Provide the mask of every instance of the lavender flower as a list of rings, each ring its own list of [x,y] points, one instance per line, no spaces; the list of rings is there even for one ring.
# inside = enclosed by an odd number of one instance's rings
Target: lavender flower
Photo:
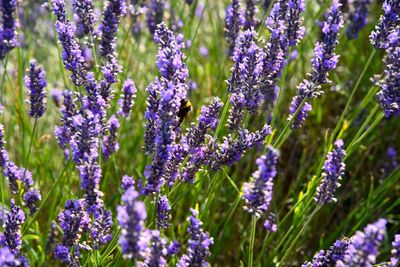
[[[148,230],[148,235],[150,236],[149,245],[143,253],[143,256],[144,260],[140,262],[138,262],[138,266],[141,267],[145,267],[156,266],[163,267],[167,266],[166,256],[168,256],[167,254],[166,243],[165,239],[160,236],[160,232],[157,230]]]
[[[117,141],[117,132],[120,126],[118,119],[113,115],[109,120],[109,124],[108,135],[107,135],[103,137],[102,150],[103,155],[105,159],[109,159],[109,157],[119,149],[119,145]]]
[[[58,217],[58,221],[62,230],[63,230],[63,234],[62,245],[67,247],[71,247],[79,243],[79,241],[83,232],[86,231],[90,223],[90,219],[88,213],[84,209],[84,202],[81,200],[68,200],[65,205],[63,211],[59,213]]]
[[[175,241],[174,241],[168,246],[167,251],[168,256],[177,255],[179,252],[181,246],[179,242]]]
[[[250,28],[258,26],[259,22],[259,21],[256,17],[257,12],[258,14],[258,9],[256,5],[258,4],[259,0],[247,0],[245,1],[246,5],[245,14],[245,18],[244,25],[245,29],[250,29]]]
[[[313,70],[310,76],[310,80],[305,80],[298,86],[299,94],[293,98],[290,108],[290,115],[289,120],[293,120],[292,128],[297,128],[301,127],[312,108],[311,105],[307,101],[308,98],[315,98],[324,93],[319,89],[321,84],[329,83],[328,74],[329,71],[335,68],[338,61],[339,56],[334,53],[334,50],[338,42],[338,35],[339,31],[343,26],[343,18],[340,9],[341,4],[336,0],[334,0],[332,5],[328,12],[324,14],[324,21],[320,23],[321,31],[321,37],[319,42],[316,42],[314,50],[313,66]],[[299,113],[295,117],[295,113],[299,108]]]
[[[387,221],[384,219],[380,219],[372,224],[370,224],[365,227],[363,232],[359,231],[351,238],[351,242],[348,247],[345,253],[344,259],[337,262],[337,267],[350,267],[361,266],[372,267],[376,260],[376,256],[378,255],[380,246],[383,241],[386,230],[386,225]]]
[[[61,105],[62,99],[61,101],[62,97],[62,92],[59,90],[55,89],[51,89],[50,94],[52,100],[56,107],[59,108]]]
[[[254,172],[250,182],[244,184],[243,191],[243,197],[245,201],[245,210],[254,215],[259,217],[263,214],[269,209],[272,198],[273,188],[273,181],[277,173],[276,167],[279,155],[278,151],[269,146],[265,155],[257,159],[256,163],[258,166],[258,170]]]
[[[327,266],[336,266],[336,262],[343,260],[344,258],[345,253],[350,243],[349,239],[345,238],[345,239],[335,241],[335,242],[327,251],[321,250],[314,256],[312,262],[306,262],[302,264],[302,267],[306,267]]]
[[[400,102],[400,91],[398,85],[400,81],[400,63],[398,59],[400,55],[400,47],[398,46],[393,48],[387,49],[387,53],[385,57],[384,61],[386,68],[384,72],[384,76],[383,80],[378,83],[380,90],[377,94],[376,97],[384,111],[385,117],[389,118],[398,113]]]
[[[157,25],[158,25],[163,21],[163,17],[165,5],[165,0],[151,0],[148,2],[146,16],[148,30],[149,29],[150,34],[154,34],[157,29]]]
[[[1,248],[0,249],[0,266],[9,267],[21,266],[20,265],[20,261],[16,258],[14,254],[13,255],[8,247],[3,247]]]
[[[343,141],[340,139],[335,142],[335,147],[332,151],[328,153],[323,167],[324,171],[322,174],[322,179],[320,184],[317,190],[315,201],[320,205],[324,205],[328,203],[337,201],[334,195],[335,190],[340,186],[340,180],[344,173],[345,169],[345,165],[343,161],[346,154],[345,150],[343,148]]]
[[[385,49],[399,42],[400,31],[398,27],[400,20],[400,0],[386,0],[383,5],[384,14],[380,18],[380,22],[376,25],[375,30],[371,33],[370,38],[371,42],[375,48]]]
[[[237,139],[233,139],[232,136],[224,137],[223,143],[219,146],[218,150],[214,152],[209,163],[212,169],[216,170],[220,168],[225,165],[232,166],[236,162],[240,160],[245,151],[257,145],[262,144],[267,135],[271,134],[271,129],[269,125],[265,125],[260,131],[250,132],[247,130],[240,131]]]
[[[27,87],[30,98],[28,102],[30,106],[29,115],[30,116],[36,119],[42,116],[46,110],[46,94],[45,90],[47,83],[45,75],[45,71],[39,66],[37,66],[35,61],[31,61],[29,71],[25,77],[25,86]]]
[[[239,34],[240,28],[243,23],[243,19],[240,8],[240,4],[239,0],[232,0],[232,4],[228,6],[226,10],[225,23],[224,34],[228,44],[229,44],[229,55],[232,55],[236,42],[236,40]]]
[[[144,149],[146,153],[151,154],[154,150],[154,144],[156,132],[156,123],[158,119],[158,115],[157,113],[160,101],[158,97],[158,94],[161,89],[161,85],[160,81],[156,78],[154,82],[149,85],[147,89],[149,95],[148,95],[146,103],[146,111],[144,116],[147,121],[146,126],[145,135],[144,140],[145,138],[145,145]]]
[[[69,266],[80,266],[79,260],[79,256],[75,250],[75,253],[71,253],[69,248],[63,245],[57,244],[54,250],[54,254],[55,258],[60,260],[63,263]]]
[[[358,1],[353,1],[352,3],[353,5],[348,17],[349,24],[346,30],[347,37],[350,39],[355,39],[357,38],[360,31],[364,28],[367,23],[369,10],[369,7],[371,3],[371,0],[362,0]]]
[[[133,186],[126,189],[121,201],[125,202],[123,206],[118,206],[117,211],[118,214],[117,217],[119,224],[122,229],[119,239],[119,243],[121,246],[124,256],[133,260],[138,259],[143,252],[146,248],[147,244],[146,240],[143,239],[143,233],[145,230],[144,221],[147,217],[146,210],[144,203],[137,200],[139,194],[135,190]]]
[[[16,0],[10,0],[6,1],[0,1],[0,12],[2,16],[0,21],[2,22],[2,26],[0,30],[0,60],[3,60],[8,53],[14,48],[18,45],[17,35],[16,28],[17,25],[15,17],[15,13],[18,1]]]
[[[101,169],[95,158],[90,158],[86,161],[83,161],[78,167],[80,174],[81,184],[81,188],[84,192],[85,203],[88,212],[93,213],[102,208],[103,204],[102,199],[103,194],[100,190]]]
[[[115,54],[116,44],[116,34],[118,30],[118,25],[120,20],[122,16],[126,14],[126,9],[127,9],[126,5],[125,0],[109,0],[103,12],[103,18],[99,30],[101,32],[100,49],[100,55],[105,58],[109,56],[113,56]]]
[[[4,127],[1,123],[0,126],[0,167],[4,170],[7,166],[7,164],[9,160],[8,152],[5,148],[5,144]]]
[[[72,82],[77,86],[83,85],[85,81],[86,73],[85,60],[82,54],[78,41],[74,36],[76,28],[71,22],[66,19],[65,15],[64,4],[65,6],[64,0],[52,0],[53,10],[56,15],[57,19],[56,24],[56,29],[58,37],[63,49],[62,54],[62,59],[66,69],[72,72],[71,77]]]
[[[165,170],[163,174],[163,180],[167,181],[167,185],[170,187],[172,186],[179,175],[179,169],[181,165],[185,158],[188,154],[188,149],[186,145],[183,145],[175,144],[171,149],[170,157],[165,167]]]
[[[18,192],[18,181],[20,181],[22,180],[22,176],[20,171],[17,165],[13,162],[9,161],[3,170],[4,176],[6,176],[7,177],[11,193],[13,194],[17,194]]]
[[[305,31],[305,29],[303,25],[302,27],[303,22],[303,18],[301,17],[301,13],[304,11],[305,7],[304,0],[289,0],[288,3],[288,16],[286,20],[288,25],[287,26],[287,34],[288,44],[291,46],[297,45],[300,39],[302,39],[304,35]]]
[[[77,110],[74,97],[72,92],[68,90],[63,90],[63,105],[60,110],[62,114],[61,119],[61,125],[55,127],[55,136],[60,147],[65,150],[70,142],[71,138],[74,134],[75,130],[74,128],[73,117],[77,114]]]
[[[208,266],[207,258],[211,255],[209,248],[213,243],[213,237],[210,238],[208,233],[202,229],[202,222],[197,218],[198,212],[192,208],[191,211],[192,215],[188,218],[189,224],[188,231],[190,235],[189,244],[187,251],[179,260],[177,264],[178,267],[195,266]]]
[[[387,176],[392,172],[398,168],[399,164],[397,160],[397,152],[393,147],[389,147],[387,150],[386,154],[387,156],[387,160],[384,166],[384,175]]]
[[[93,241],[94,247],[95,249],[99,249],[100,246],[106,244],[111,241],[112,237],[112,226],[113,224],[112,215],[111,211],[103,209],[98,209],[95,214],[95,218],[90,230],[90,236]]]
[[[157,207],[156,211],[157,217],[157,227],[160,229],[165,229],[169,227],[171,218],[171,213],[170,215],[171,208],[169,204],[168,198],[166,196],[162,195],[157,202]]]
[[[120,73],[122,69],[117,60],[115,56],[109,56],[106,64],[101,67],[101,70],[103,74],[104,78],[101,82],[100,85],[100,94],[104,100],[105,102],[105,106],[108,108],[110,105],[110,100],[114,97],[113,95],[113,91],[111,87],[111,85],[119,81],[115,77]]]
[[[125,175],[122,177],[121,186],[124,191],[125,191],[129,189],[130,187],[134,186],[134,182],[133,178],[127,175]]]
[[[81,32],[85,34],[93,34],[94,30],[94,25],[96,21],[96,16],[94,12],[94,8],[92,0],[73,0],[72,3],[77,19],[77,26],[78,32]]]
[[[392,241],[392,245],[393,249],[391,250],[392,256],[390,263],[390,267],[394,267],[397,266],[400,261],[400,235],[398,234],[396,234],[393,243]]]
[[[12,254],[18,256],[20,252],[22,245],[22,240],[21,227],[25,220],[25,214],[19,206],[15,205],[15,202],[12,198],[9,212],[7,212],[5,223],[3,236],[0,239],[2,246],[8,247]]]
[[[134,83],[131,79],[127,79],[124,83],[123,85],[122,92],[120,99],[118,100],[118,104],[120,107],[118,111],[118,115],[125,117],[129,117],[132,110],[134,104],[134,100],[136,97],[136,92],[137,90]]]
[[[25,206],[29,208],[30,212],[30,216],[34,216],[33,215],[37,210],[37,202],[41,200],[41,195],[39,191],[33,188],[34,189],[31,189],[24,194],[23,199],[25,203]]]

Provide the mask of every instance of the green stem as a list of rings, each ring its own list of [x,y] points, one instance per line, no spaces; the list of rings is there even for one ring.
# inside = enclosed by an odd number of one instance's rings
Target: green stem
[[[24,178],[26,172],[29,167],[29,160],[31,152],[33,141],[35,134],[37,126],[37,118],[35,118],[32,132],[30,140],[30,144],[28,150],[27,158],[26,158],[24,166],[25,166],[24,172],[22,177]]]
[[[253,266],[253,254],[254,248],[255,236],[256,228],[257,218],[254,214],[252,217],[251,227],[250,238],[249,250],[248,255],[248,266],[251,267]]]
[[[3,67],[4,69],[2,77],[0,97],[1,105],[3,102],[3,97],[5,85],[5,79],[7,71],[8,59],[8,54],[7,54],[3,63]]]

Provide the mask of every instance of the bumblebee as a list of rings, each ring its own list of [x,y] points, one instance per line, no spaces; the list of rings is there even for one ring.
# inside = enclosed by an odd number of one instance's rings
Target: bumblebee
[[[178,112],[179,121],[179,125],[181,124],[184,119],[188,115],[192,108],[191,102],[187,99],[182,99],[180,104],[180,108]]]

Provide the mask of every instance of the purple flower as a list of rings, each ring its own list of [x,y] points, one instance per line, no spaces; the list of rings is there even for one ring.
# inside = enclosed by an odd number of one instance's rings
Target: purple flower
[[[62,230],[63,230],[63,234],[62,245],[70,248],[78,243],[84,231],[86,231],[89,226],[90,222],[89,214],[84,210],[84,202],[81,200],[67,200],[63,211],[59,213],[58,217],[58,221]]]
[[[380,22],[376,25],[375,30],[371,33],[370,38],[371,42],[375,48],[381,49],[385,49],[389,47],[398,43],[399,42],[400,30],[398,27],[400,20],[400,0],[386,0],[383,5],[384,14],[380,18]]]
[[[19,206],[15,205],[15,201],[13,199],[11,200],[10,211],[6,213],[6,218],[4,226],[4,231],[3,235],[0,239],[1,245],[6,247],[16,256],[18,255],[22,246],[22,240],[21,227],[25,220],[25,214]]]
[[[119,145],[117,141],[117,132],[120,126],[118,119],[113,115],[112,117],[111,115],[109,122],[108,135],[107,135],[103,137],[102,148],[103,157],[107,160],[109,157],[119,149]]]
[[[35,61],[31,61],[29,70],[25,78],[25,85],[30,96],[30,99],[26,102],[28,102],[30,106],[29,115],[30,116],[36,119],[42,116],[46,110],[46,93],[45,89],[47,85],[46,76],[45,71],[39,66],[37,66]]]
[[[339,56],[334,53],[334,49],[338,43],[338,35],[339,31],[343,26],[343,17],[340,10],[341,5],[338,0],[334,0],[331,7],[328,12],[324,14],[324,21],[320,23],[321,33],[320,41],[315,43],[313,62],[313,69],[309,80],[304,80],[298,87],[299,93],[293,99],[290,108],[290,115],[289,119],[290,121],[298,109],[301,109],[295,118],[291,127],[293,128],[297,128],[301,127],[312,108],[310,103],[305,100],[308,98],[316,98],[324,92],[320,90],[321,83],[322,84],[330,83],[328,76],[328,72],[336,67]],[[303,102],[305,104],[300,108],[300,107]]]
[[[149,2],[148,0],[146,15],[147,26],[151,34],[154,34],[157,29],[157,25],[158,25],[163,21],[163,17],[165,5],[165,0],[150,0]]]
[[[101,70],[103,74],[104,78],[100,83],[100,94],[104,100],[105,102],[105,106],[108,108],[110,105],[110,101],[114,96],[113,97],[113,92],[111,87],[111,85],[119,81],[115,78],[121,71],[121,66],[119,65],[117,60],[115,56],[109,56],[107,59],[107,63],[101,67]]]
[[[347,37],[350,39],[355,39],[357,38],[360,31],[364,28],[367,23],[369,11],[369,7],[371,3],[371,0],[359,0],[361,1],[356,1],[352,2],[353,5],[348,17],[349,24],[346,30]]]
[[[245,17],[244,24],[245,29],[249,29],[253,27],[257,27],[259,23],[259,21],[256,17],[257,13],[258,13],[258,9],[256,5],[258,4],[259,0],[246,0],[245,3],[246,3],[245,14],[244,19]]]
[[[367,225],[364,229],[364,231],[358,231],[351,239],[351,241],[345,253],[344,259],[337,262],[337,267],[353,267],[360,266],[371,267],[375,264],[377,256],[379,252],[379,248],[383,240],[386,233],[386,225],[387,221],[384,219],[380,219],[372,224]]]
[[[175,241],[174,241],[168,246],[167,251],[168,256],[177,255],[179,252],[181,246],[179,242]]]
[[[336,266],[337,262],[344,259],[344,256],[347,249],[350,243],[349,239],[345,238],[345,239],[335,241],[335,242],[327,251],[321,250],[314,256],[312,262],[306,262],[302,264],[302,267],[307,267],[328,266]]]
[[[288,44],[291,46],[297,45],[300,39],[302,39],[305,33],[305,29],[303,25],[302,27],[303,22],[303,18],[301,17],[301,13],[304,11],[305,7],[304,0],[289,0],[288,3],[288,17],[286,18],[287,26],[287,34]]]
[[[167,181],[167,185],[170,187],[172,186],[179,175],[179,169],[184,159],[188,154],[188,150],[186,146],[184,145],[175,144],[171,149],[171,152],[170,157],[165,167],[165,170],[163,174],[163,180]]]
[[[103,12],[103,18],[100,26],[99,27],[99,31],[101,32],[100,49],[100,55],[105,58],[109,56],[113,56],[115,54],[116,44],[116,34],[118,30],[118,25],[122,16],[126,14],[126,9],[127,9],[126,5],[125,0],[109,0]]]
[[[124,83],[122,89],[122,93],[120,98],[118,101],[119,108],[118,113],[118,115],[125,117],[129,117],[133,107],[134,103],[134,99],[136,98],[136,94],[137,90],[134,83],[131,79],[127,79]]]
[[[245,201],[245,208],[249,213],[259,217],[269,210],[273,192],[274,179],[277,173],[276,166],[278,161],[279,153],[278,151],[269,146],[265,155],[258,158],[256,162],[258,169],[252,176],[250,182],[244,184],[243,189],[243,197]]]
[[[191,211],[192,215],[188,218],[189,224],[188,233],[190,234],[190,238],[188,242],[189,246],[186,253],[179,260],[177,264],[178,267],[195,266],[208,266],[207,260],[211,254],[209,248],[213,243],[213,238],[209,236],[209,234],[202,229],[203,223],[197,218],[198,212],[192,208]]]
[[[160,99],[159,101],[158,95],[161,89],[161,85],[160,81],[156,78],[154,82],[149,85],[147,89],[149,95],[148,96],[146,102],[146,111],[144,116],[147,121],[146,126],[145,135],[144,140],[145,138],[145,149],[144,147],[145,152],[149,154],[153,153],[155,144],[154,144],[156,132],[156,123],[158,119],[158,115],[157,113],[159,105]]]
[[[166,248],[166,240],[160,236],[160,232],[157,230],[147,230],[147,234],[149,237],[149,245],[143,253],[142,258],[143,256],[143,261],[139,262],[138,261],[138,266],[141,267],[147,267],[154,266],[165,267],[167,266],[167,262],[166,257],[168,256],[168,252]]]
[[[77,167],[80,173],[81,184],[81,188],[84,192],[85,204],[88,212],[93,213],[99,209],[103,207],[103,200],[102,202],[103,193],[100,191],[101,169],[95,158],[90,158],[86,161],[84,161]]]
[[[7,164],[9,160],[8,152],[5,147],[5,143],[6,143],[4,139],[5,138],[4,133],[5,135],[4,128],[4,127],[1,123],[0,125],[0,167],[4,169],[3,170],[7,167]]]
[[[0,266],[9,267],[13,267],[20,266],[20,261],[16,258],[14,254],[13,255],[8,247],[3,247],[1,248],[0,249]]]
[[[94,8],[92,0],[73,0],[72,3],[74,10],[74,12],[77,18],[77,26],[78,32],[81,32],[85,34],[93,34],[94,30],[94,25],[96,21],[96,16],[94,12]]]
[[[345,169],[345,164],[343,160],[346,154],[345,150],[343,148],[343,141],[340,139],[335,142],[335,147],[332,151],[328,153],[326,159],[324,163],[321,183],[317,189],[315,200],[319,205],[324,205],[331,202],[336,202],[336,198],[334,196],[335,191],[340,185],[340,180],[344,173]]]
[[[20,171],[17,165],[13,162],[9,161],[3,169],[3,175],[7,177],[11,193],[13,194],[17,194],[18,192],[18,181],[20,181],[22,180],[22,176]]]
[[[57,107],[59,108],[61,105],[62,92],[59,90],[55,89],[51,89],[50,94],[51,98],[56,106]]]
[[[72,82],[77,86],[80,86],[84,84],[86,76],[86,71],[85,60],[82,54],[82,51],[79,44],[77,39],[74,37],[76,29],[72,23],[66,19],[65,14],[64,6],[65,4],[63,0],[52,0],[53,10],[56,15],[57,19],[56,24],[56,30],[58,35],[58,39],[60,42],[63,49],[62,54],[62,59],[66,69],[72,72],[71,77]]]
[[[54,250],[54,254],[55,258],[60,260],[63,263],[69,266],[80,266],[79,260],[79,256],[71,253],[69,248],[63,245],[57,244]]]
[[[389,147],[386,152],[387,160],[384,166],[384,172],[385,176],[388,176],[392,172],[398,168],[399,164],[397,160],[397,152],[394,147]]]
[[[228,6],[226,10],[224,34],[228,44],[229,44],[229,54],[230,56],[234,53],[233,52],[236,42],[236,40],[239,34],[240,28],[243,23],[243,18],[242,13],[240,9],[240,4],[239,0],[232,0],[232,4]]]
[[[171,208],[169,204],[168,198],[166,196],[162,195],[163,196],[160,196],[158,201],[157,202],[157,207],[156,211],[157,219],[157,227],[160,229],[165,229],[169,227],[171,218],[171,213],[170,215]]]
[[[218,150],[214,152],[211,158],[210,163],[212,169],[216,170],[224,166],[232,166],[236,162],[240,160],[245,151],[257,145],[262,144],[267,135],[271,134],[271,129],[269,125],[265,125],[260,131],[250,132],[247,130],[240,131],[238,138],[234,139],[230,134],[228,137],[224,137],[223,143],[219,145]]]
[[[30,212],[30,216],[34,216],[33,215],[37,210],[37,202],[41,200],[41,195],[39,191],[33,188],[34,189],[31,189],[24,194],[23,199],[25,203],[25,206],[29,208]]]
[[[68,90],[64,90],[63,93],[64,98],[63,100],[63,104],[60,110],[62,114],[61,119],[61,125],[55,127],[55,136],[60,147],[65,150],[67,149],[67,146],[70,142],[71,138],[74,134],[75,130],[73,121],[73,117],[77,114],[77,110],[75,102],[75,98],[73,96],[73,92]]]
[[[121,246],[124,256],[133,260],[138,259],[143,252],[147,246],[147,241],[142,237],[145,230],[144,221],[147,217],[146,208],[143,202],[138,201],[137,199],[139,195],[135,190],[133,186],[132,186],[127,189],[122,197],[122,200],[125,204],[117,207],[117,219],[121,228],[121,233],[119,239],[119,243]]]
[[[392,243],[392,245],[393,249],[391,251],[392,255],[389,267],[393,267],[397,266],[400,261],[400,235],[398,234],[396,234]]]
[[[384,111],[385,117],[389,118],[398,113],[400,102],[400,92],[399,88],[400,78],[400,64],[399,60],[400,54],[400,46],[387,49],[387,53],[385,57],[384,62],[386,67],[384,72],[384,76],[383,80],[378,83],[380,90],[377,94],[376,97]]]
[[[112,215],[111,211],[110,211],[103,208],[97,210],[94,217],[95,217],[93,224],[90,229],[90,237],[92,241],[93,239],[94,248],[97,249],[102,245],[106,244],[111,241],[112,237],[112,228],[113,224]]]
[[[134,181],[132,177],[127,175],[125,175],[122,177],[121,186],[123,190],[124,191],[128,190],[131,187],[133,187],[135,182]]]
[[[4,0],[0,2],[0,10],[2,26],[0,30],[0,60],[3,60],[8,53],[10,51],[18,45],[17,33],[16,28],[17,24],[16,22],[15,13],[18,1],[16,0],[8,0],[6,1]]]

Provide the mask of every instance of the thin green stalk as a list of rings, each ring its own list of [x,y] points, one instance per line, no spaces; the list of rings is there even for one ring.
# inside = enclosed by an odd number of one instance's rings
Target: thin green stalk
[[[5,57],[5,58],[2,65],[3,65],[4,70],[3,71],[1,86],[0,99],[0,103],[3,104],[3,97],[5,86],[5,78],[7,73],[8,57],[8,53]]]
[[[252,217],[251,227],[250,238],[250,239],[248,255],[248,266],[251,267],[253,266],[253,256],[254,248],[255,236],[256,228],[257,218],[254,214]]]
[[[25,177],[26,171],[28,168],[29,170],[29,160],[33,143],[33,141],[35,134],[37,126],[37,118],[35,118],[32,132],[30,140],[30,144],[28,150],[27,158],[26,158],[24,166],[25,166],[24,172],[22,177]]]
[[[303,225],[301,229],[297,234],[296,236],[287,250],[284,249],[285,253],[278,265],[278,266],[282,266],[283,262],[286,260],[294,246],[305,230],[313,218],[317,213],[321,207],[322,206],[317,206],[313,211],[306,221]]]

